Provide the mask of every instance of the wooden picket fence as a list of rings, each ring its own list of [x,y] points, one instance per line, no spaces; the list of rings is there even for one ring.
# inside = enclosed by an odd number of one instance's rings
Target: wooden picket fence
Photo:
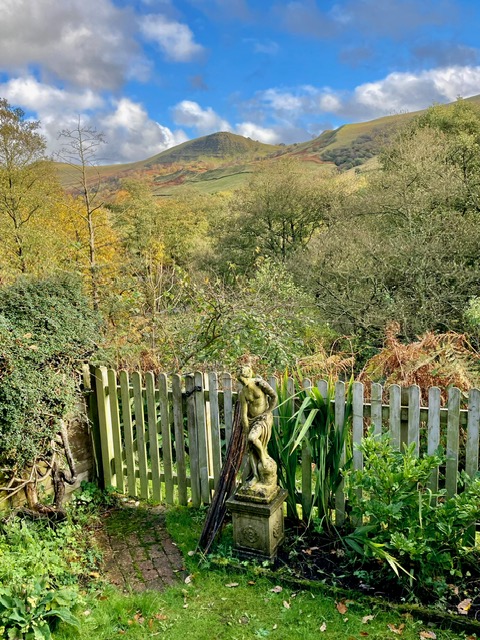
[[[190,501],[195,506],[209,503],[219,477],[223,459],[232,430],[233,410],[237,395],[237,384],[229,373],[196,373],[183,376],[135,372],[131,374],[102,367],[94,368],[85,365],[83,379],[93,431],[98,473],[104,484],[130,496],[185,505]],[[457,471],[462,468],[472,477],[478,472],[479,451],[480,390],[472,389],[466,399],[457,388],[449,388],[447,407],[441,407],[441,390],[435,386],[428,390],[428,406],[420,406],[420,388],[413,386],[405,389],[393,384],[386,391],[380,384],[372,384],[369,401],[364,400],[365,391],[363,383],[355,382],[353,386],[352,441],[358,444],[370,425],[377,434],[387,430],[396,449],[413,442],[418,452],[434,453],[440,444],[444,444],[447,459],[444,471],[444,486],[448,496],[457,493]],[[312,496],[312,464],[305,448],[302,452],[301,476],[297,500],[304,508],[310,508]],[[335,384],[335,414],[338,424],[342,421],[345,408],[346,384],[340,381]],[[342,492],[337,492],[336,500],[337,518],[342,518],[344,499]],[[362,468],[361,452],[353,448],[353,468]],[[322,395],[326,395],[327,381],[318,381],[317,385]],[[439,473],[432,478],[432,490],[439,488]],[[288,380],[289,388],[294,392],[294,380]],[[313,383],[304,379],[303,384],[307,387]],[[268,381],[274,387],[277,381],[273,378]],[[388,403],[382,402],[388,390]]]

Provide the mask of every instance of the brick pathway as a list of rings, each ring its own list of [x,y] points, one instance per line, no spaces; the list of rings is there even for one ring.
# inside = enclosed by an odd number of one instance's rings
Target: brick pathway
[[[97,538],[104,554],[104,562],[103,571],[107,580],[113,584],[127,591],[162,590],[166,587],[175,583],[184,577],[184,565],[182,555],[171,539],[165,527],[165,512],[163,506],[148,508],[147,520],[137,521],[139,526],[135,527],[135,506],[128,505],[121,508],[120,516],[124,513],[126,524],[126,534],[119,531],[118,524],[119,512],[116,513],[117,526],[113,532],[109,531],[108,518],[105,526]]]

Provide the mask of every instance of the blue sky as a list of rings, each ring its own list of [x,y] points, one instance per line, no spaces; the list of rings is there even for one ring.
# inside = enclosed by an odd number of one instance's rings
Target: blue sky
[[[144,159],[180,142],[223,129],[269,143],[303,142],[343,123],[368,120],[389,114],[425,108],[435,102],[446,102],[480,93],[480,2],[474,0],[137,0],[0,0],[0,96],[40,121],[51,152],[58,148],[57,132],[74,127],[79,118],[106,134],[105,162],[125,162]]]

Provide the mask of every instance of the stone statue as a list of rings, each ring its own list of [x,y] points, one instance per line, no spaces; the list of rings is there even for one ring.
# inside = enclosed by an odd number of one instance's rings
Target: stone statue
[[[271,435],[273,420],[272,412],[277,403],[277,396],[274,390],[266,381],[259,377],[254,377],[251,367],[243,366],[238,370],[237,378],[244,385],[239,395],[242,426],[247,439],[247,454],[248,458],[247,481],[237,492],[237,498],[260,502],[268,502],[273,499],[279,490],[277,483],[277,466],[274,460],[267,454],[267,448]]]

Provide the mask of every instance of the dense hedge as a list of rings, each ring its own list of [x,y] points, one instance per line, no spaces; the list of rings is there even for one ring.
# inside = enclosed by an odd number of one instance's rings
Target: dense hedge
[[[20,472],[47,453],[50,440],[58,430],[58,421],[72,409],[75,401],[77,378],[74,372],[80,361],[93,353],[99,329],[99,320],[90,309],[77,281],[67,275],[43,280],[22,280],[11,286],[0,289],[0,465]]]

